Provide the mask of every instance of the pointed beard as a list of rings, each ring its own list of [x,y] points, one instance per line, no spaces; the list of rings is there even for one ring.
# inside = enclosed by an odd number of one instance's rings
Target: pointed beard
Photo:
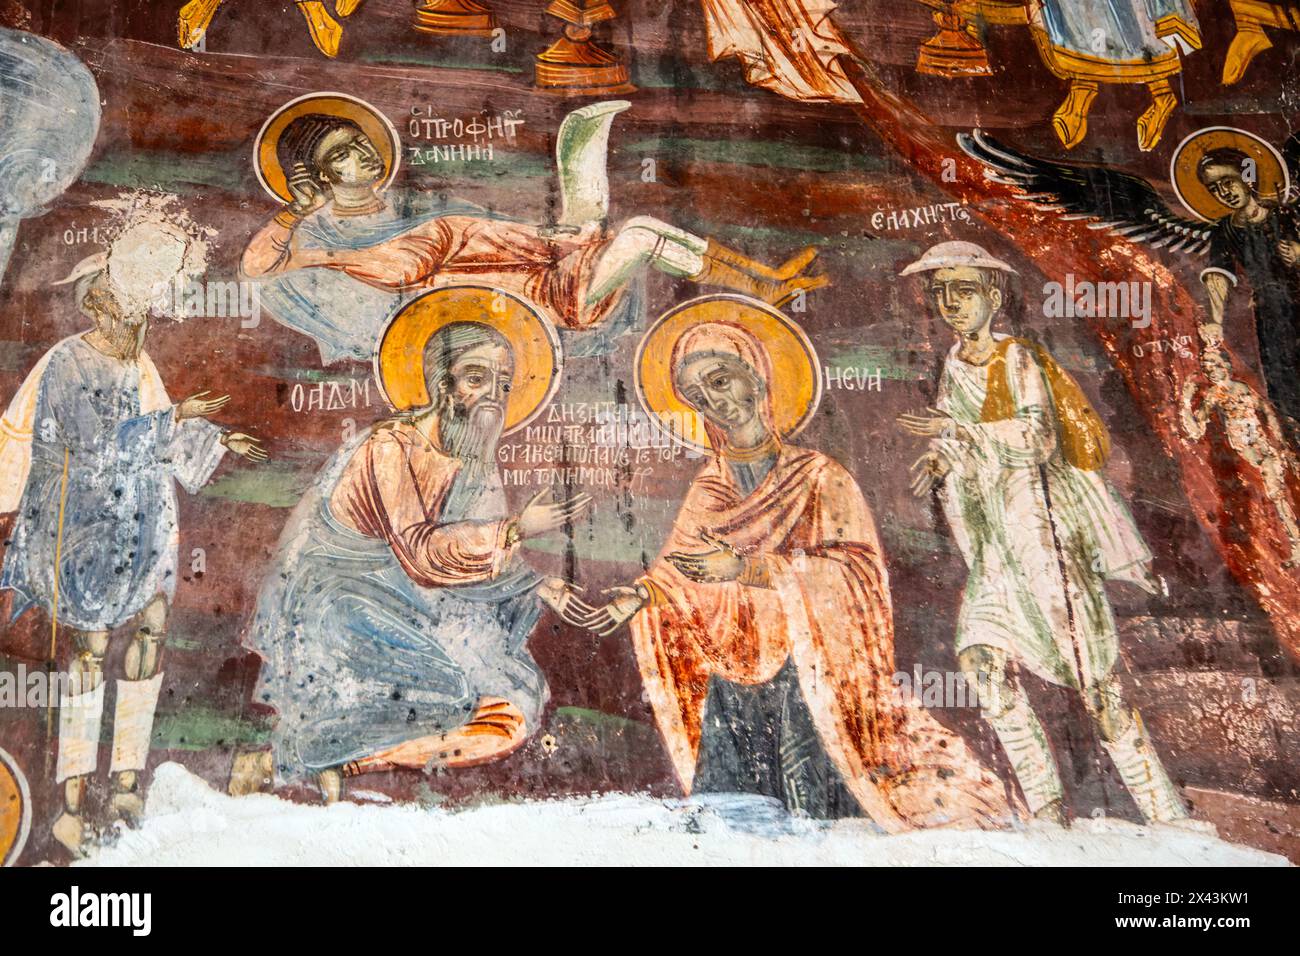
[[[450,401],[448,411],[439,418],[439,433],[440,443],[445,453],[465,462],[465,466],[486,474],[495,467],[495,455],[504,425],[505,410],[501,404],[494,401],[482,400],[469,409]]]

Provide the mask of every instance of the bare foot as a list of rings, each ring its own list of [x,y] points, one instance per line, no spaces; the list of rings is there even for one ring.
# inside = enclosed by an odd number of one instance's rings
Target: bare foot
[[[84,857],[86,844],[93,839],[93,831],[80,817],[64,811],[51,827],[51,833],[55,840],[63,846],[76,858]]]
[[[1070,825],[1060,799],[1056,799],[1040,808],[1034,815],[1033,820],[1037,823],[1056,825],[1066,829]]]
[[[332,768],[320,772],[317,776],[317,782],[326,805],[332,805],[340,800],[342,793],[342,773],[337,769]]]
[[[144,810],[144,799],[135,791],[114,793],[110,799],[109,806],[110,815],[115,819],[123,822],[128,826],[134,829],[138,825]]]

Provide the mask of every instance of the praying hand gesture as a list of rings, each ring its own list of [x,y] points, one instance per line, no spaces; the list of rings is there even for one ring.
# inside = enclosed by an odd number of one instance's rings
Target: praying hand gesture
[[[299,162],[294,165],[287,184],[294,201],[289,204],[289,209],[298,217],[304,217],[324,205],[329,198],[322,184],[315,180],[304,163]]]

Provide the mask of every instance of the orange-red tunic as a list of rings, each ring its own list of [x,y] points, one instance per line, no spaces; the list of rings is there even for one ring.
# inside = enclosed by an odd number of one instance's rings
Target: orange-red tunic
[[[390,292],[431,289],[458,283],[479,284],[520,295],[545,311],[559,328],[588,329],[606,319],[623,298],[620,290],[595,303],[586,302],[594,267],[610,242],[598,223],[590,224],[577,233],[549,235],[537,225],[465,215],[450,215],[427,219],[393,238],[362,248],[307,248],[294,241],[294,229],[276,217],[251,242],[243,259],[243,271],[251,277],[273,276],[298,269],[316,267],[337,270],[371,286]]]
[[[885,565],[869,509],[854,479],[839,464],[817,452],[785,445],[765,479],[747,496],[740,492],[724,459],[711,458],[691,485],[664,550],[644,579],[655,600],[632,619],[632,635],[642,677],[679,781],[686,792],[691,792],[702,732],[702,714],[711,674],[743,685],[772,680],[788,658],[794,662],[802,692],[823,745],[853,795],[875,822],[891,833],[918,826],[955,824],[991,827],[1008,821],[1010,809],[1004,785],[979,765],[960,740],[918,706],[901,701],[892,680],[895,669],[891,602]],[[700,533],[710,533],[767,565],[771,587],[690,581],[661,555],[707,550]]]

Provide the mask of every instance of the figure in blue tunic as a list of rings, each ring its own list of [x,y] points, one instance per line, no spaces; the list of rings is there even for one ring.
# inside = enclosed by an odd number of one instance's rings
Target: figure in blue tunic
[[[209,480],[227,448],[255,462],[267,457],[251,436],[225,432],[205,419],[229,399],[201,393],[173,406],[144,347],[148,316],[127,314],[99,255],[77,269],[75,292],[81,311],[95,322],[94,330],[66,338],[51,348],[27,377],[0,425],[0,512],[17,511],[6,550],[0,586],[13,592],[14,617],[37,605],[72,632],[75,654],[70,692],[60,700],[57,780],[65,785],[66,810],[53,827],[55,837],[77,855],[89,830],[81,819],[84,785],[97,766],[104,693],[102,666],[111,631],[133,621],[137,629],[126,656],[126,679],[117,681],[112,764],[114,793],[109,807],[118,817],[133,821],[142,807],[135,777],[145,767],[162,673],[157,671],[168,605],[175,591],[178,566],[177,481],[192,494]]]

